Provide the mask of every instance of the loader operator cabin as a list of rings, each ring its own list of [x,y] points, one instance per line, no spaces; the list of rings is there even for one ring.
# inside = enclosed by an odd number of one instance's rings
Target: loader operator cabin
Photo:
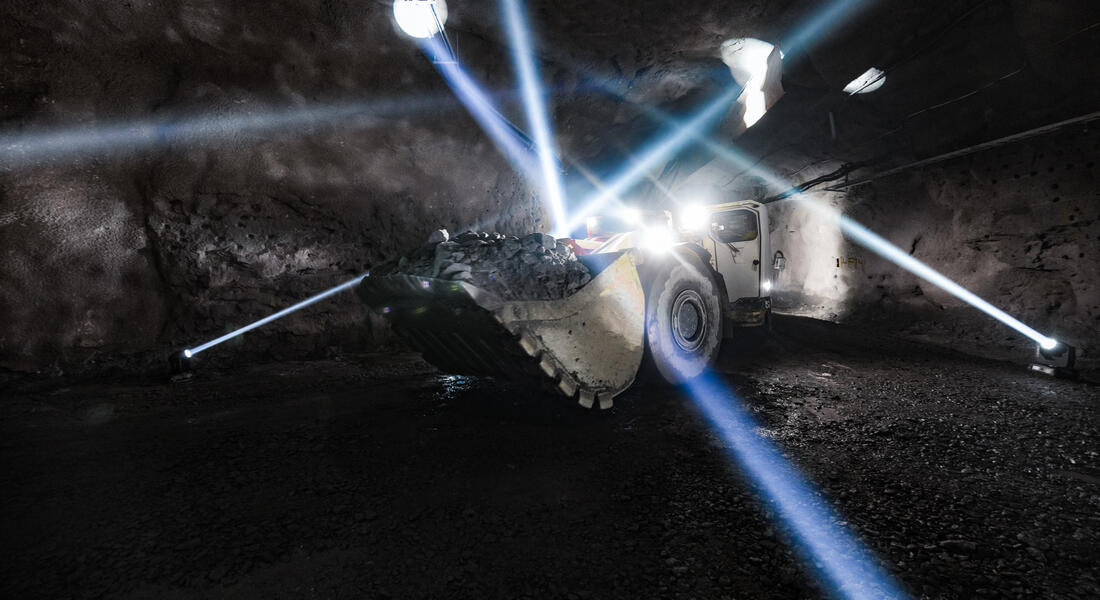
[[[172,0],[150,2],[58,0],[0,4],[0,598],[834,599],[1100,598],[1100,4],[1092,0]]]

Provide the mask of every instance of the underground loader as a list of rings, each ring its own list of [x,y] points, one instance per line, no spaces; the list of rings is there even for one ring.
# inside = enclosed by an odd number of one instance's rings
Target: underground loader
[[[445,372],[522,379],[536,377],[587,407],[610,408],[614,397],[630,387],[643,364],[675,384],[697,376],[716,359],[723,338],[736,337],[743,328],[769,325],[772,276],[785,266],[782,252],[771,255],[767,207],[760,202],[747,200],[687,209],[674,220],[666,211],[644,215],[629,209],[610,218],[589,217],[585,236],[568,241],[594,278],[562,300],[507,301],[468,282],[396,274],[365,278],[356,289],[366,305],[388,318],[395,330],[423,353],[424,358]],[[706,75],[698,88],[659,108],[661,114],[677,114],[737,85],[743,90],[726,116],[723,132],[737,138],[783,95],[781,50],[758,40],[737,38],[724,42],[720,59],[708,59],[695,66]],[[693,144],[667,159],[646,202],[643,193],[633,199],[640,205],[663,206],[658,189],[673,190],[715,157],[707,145]],[[649,113],[594,135],[594,163],[615,163],[615,152],[649,136]]]
[[[423,358],[444,372],[519,380],[537,379],[587,408],[610,408],[615,397],[631,386],[644,362],[671,384],[698,376],[717,357],[723,338],[736,337],[741,328],[768,325],[772,274],[785,267],[781,252],[767,265],[763,262],[771,255],[766,205],[744,201],[705,207],[692,207],[674,221],[667,213],[615,218],[590,217],[585,238],[568,240],[593,277],[585,286],[561,300],[508,301],[468,282],[396,274],[365,278],[357,287],[358,296],[373,310],[387,318],[395,331],[423,354]]]

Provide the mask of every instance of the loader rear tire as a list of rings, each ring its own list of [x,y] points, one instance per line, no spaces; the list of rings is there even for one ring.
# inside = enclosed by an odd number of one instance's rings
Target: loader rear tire
[[[717,283],[696,256],[683,253],[671,258],[655,273],[646,291],[646,341],[647,360],[664,380],[673,384],[682,383],[699,375],[716,360],[721,346],[723,329],[720,291]]]

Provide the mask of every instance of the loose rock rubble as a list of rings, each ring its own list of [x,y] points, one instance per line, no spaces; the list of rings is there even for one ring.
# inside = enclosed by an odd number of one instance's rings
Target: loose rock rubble
[[[372,269],[372,275],[377,276],[399,273],[427,277],[468,282],[496,294],[505,300],[537,300],[560,299],[571,295],[590,281],[592,277],[587,267],[578,260],[568,244],[547,234],[533,233],[523,237],[507,236],[497,233],[467,231],[451,238],[446,230],[437,230],[429,238],[427,243],[406,255]]]

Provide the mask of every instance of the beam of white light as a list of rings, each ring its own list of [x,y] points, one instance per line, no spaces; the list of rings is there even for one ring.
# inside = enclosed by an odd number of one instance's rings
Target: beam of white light
[[[857,243],[940,288],[1033,340],[1045,349],[1051,349],[1057,345],[1056,341],[1042,334],[1001,310],[886,240],[852,219],[845,216],[833,208],[799,194],[794,197],[795,201],[823,217],[836,223],[847,236]]]
[[[383,123],[382,119],[419,112],[439,111],[458,105],[451,95],[436,97],[408,97],[359,102],[334,103],[297,107],[260,107],[247,111],[153,118],[134,121],[99,124],[71,125],[32,131],[0,133],[0,168],[25,167],[52,160],[69,160],[89,156],[103,156],[115,152],[128,152],[153,149],[168,144],[198,144],[238,138],[243,135],[291,131],[297,133],[312,127],[339,123],[345,127],[367,127]]]
[[[796,194],[790,199],[834,223],[853,241],[960,299],[1036,342],[1043,348],[1049,350],[1057,346],[1057,340],[1044,335],[998,308],[871,231],[861,224],[837,210],[822,203],[814,201],[801,194]],[[720,158],[763,179],[770,185],[778,189],[790,189],[791,184],[738,152],[705,136],[698,139]],[[653,111],[654,115],[665,120],[671,120]]]
[[[563,199],[559,165],[556,159],[556,147],[533,50],[531,30],[519,0],[503,0],[506,29],[508,33],[513,61],[518,75],[527,120],[532,132],[542,176],[542,189],[549,204],[554,225],[560,227],[567,221]]]
[[[587,217],[595,214],[610,202],[618,200],[619,196],[637,184],[647,176],[648,172],[658,167],[689,143],[704,136],[704,131],[710,127],[732,107],[732,103],[742,91],[741,86],[732,86],[712,100],[693,116],[682,122],[670,122],[668,130],[655,141],[635,154],[630,164],[609,180],[605,186],[593,195],[580,210],[572,213],[564,226],[560,225],[554,235],[564,236],[583,223]]]
[[[502,117],[480,85],[473,79],[450,53],[438,35],[427,39],[420,40],[421,49],[427,54],[456,96],[508,160],[530,181],[539,181],[539,167],[524,139],[520,137],[509,122]]]
[[[823,6],[815,13],[804,21],[787,35],[779,45],[789,53],[796,49],[802,50],[818,42],[843,21],[849,19],[857,12],[873,4],[876,0],[835,0]]]
[[[353,287],[370,275],[367,273],[329,289],[294,305],[212,340],[195,347],[183,350],[183,356],[188,359],[212,347],[234,338],[266,324],[286,316],[308,306]]]
[[[828,503],[780,452],[771,442],[757,433],[759,425],[736,397],[715,374],[708,372],[688,382],[686,388],[695,403],[723,441],[726,451],[746,477],[755,484],[763,500],[775,510],[775,516],[806,565],[815,571],[829,595],[854,600],[906,598],[906,595],[857,538],[841,524],[841,520]]]

